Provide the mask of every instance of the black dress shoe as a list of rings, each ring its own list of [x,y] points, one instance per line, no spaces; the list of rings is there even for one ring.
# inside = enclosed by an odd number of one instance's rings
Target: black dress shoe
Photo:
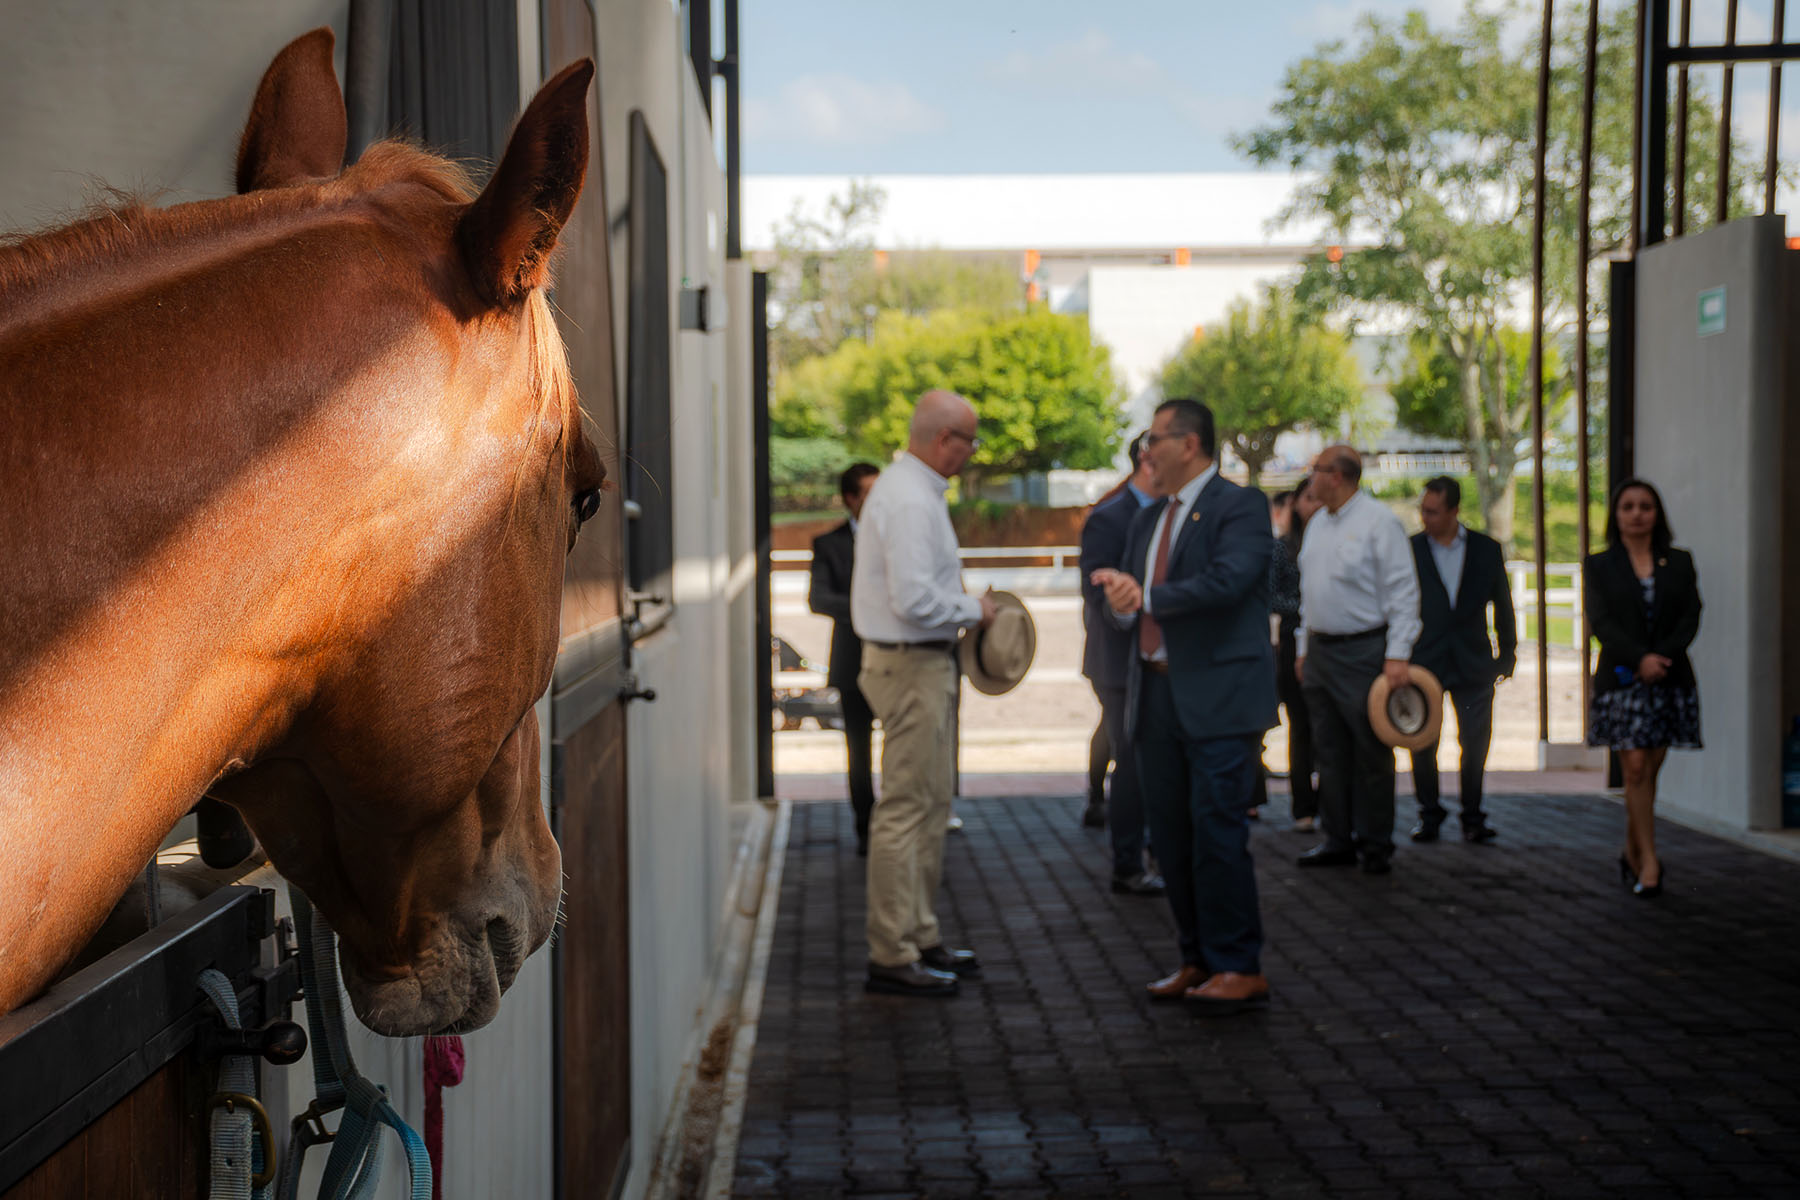
[[[1084,809],[1081,820],[1082,826],[1090,828],[1104,828],[1106,824],[1106,811],[1103,804],[1091,803]]]
[[[1384,855],[1371,855],[1363,858],[1361,862],[1361,869],[1364,874],[1375,875],[1384,875],[1392,872],[1392,865],[1390,856]]]
[[[1114,874],[1111,881],[1111,891],[1116,894],[1143,896],[1159,896],[1164,894],[1166,889],[1165,882],[1160,875],[1147,871],[1142,871],[1135,874],[1122,876]]]
[[[954,973],[932,969],[918,960],[901,966],[891,967],[868,963],[865,992],[909,996],[952,996],[958,993],[958,978]]]
[[[1478,818],[1474,824],[1465,824],[1462,831],[1463,840],[1474,843],[1489,843],[1498,837],[1497,831],[1487,824],[1485,820]]]
[[[1357,864],[1358,858],[1354,849],[1333,849],[1326,843],[1311,848],[1297,857],[1297,864],[1302,867],[1320,867],[1353,866]]]
[[[1427,843],[1439,841],[1440,836],[1440,829],[1441,821],[1433,821],[1423,820],[1410,831],[1410,839],[1417,843]]]
[[[941,944],[921,949],[919,962],[936,971],[957,974],[977,972],[981,969],[977,956],[970,950],[950,949]]]

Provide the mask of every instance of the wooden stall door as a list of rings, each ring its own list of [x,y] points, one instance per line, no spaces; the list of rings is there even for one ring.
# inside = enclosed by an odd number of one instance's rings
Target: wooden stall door
[[[601,513],[585,526],[566,571],[562,629],[564,651],[552,701],[552,807],[567,878],[565,925],[556,946],[559,1064],[557,1179],[561,1197],[607,1197],[619,1194],[631,1164],[630,960],[625,718],[618,692],[623,669],[624,525],[618,490],[606,492]],[[589,97],[590,149],[588,179],[562,238],[554,301],[591,436],[603,454],[611,480],[621,480],[607,196],[599,95],[605,80],[597,79]],[[584,0],[545,0],[545,75],[583,56],[597,56],[592,13]]]
[[[209,1120],[206,1108],[211,1072],[190,1052],[176,1056],[14,1185],[0,1193],[0,1200],[150,1200],[203,1195],[208,1181]]]

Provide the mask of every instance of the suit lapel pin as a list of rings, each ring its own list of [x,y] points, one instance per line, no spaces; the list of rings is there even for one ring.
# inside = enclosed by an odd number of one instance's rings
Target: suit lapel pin
[[[1201,513],[1197,510],[1191,514],[1190,520],[1197,523],[1201,518]]]

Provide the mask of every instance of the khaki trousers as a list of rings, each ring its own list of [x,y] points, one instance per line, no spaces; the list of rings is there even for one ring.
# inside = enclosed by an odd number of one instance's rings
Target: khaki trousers
[[[944,649],[908,648],[889,650],[866,642],[858,685],[882,724],[884,739],[881,767],[882,788],[872,813],[867,864],[867,935],[870,962],[884,966],[901,966],[919,959],[921,949],[942,943],[933,902],[941,877],[944,841],[954,782],[953,709],[958,685],[955,662]]]

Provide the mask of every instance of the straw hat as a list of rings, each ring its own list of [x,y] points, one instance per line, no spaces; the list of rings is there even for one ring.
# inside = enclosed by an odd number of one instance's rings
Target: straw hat
[[[1384,743],[1392,748],[1423,749],[1438,738],[1442,720],[1443,689],[1437,678],[1427,668],[1409,664],[1410,684],[1392,692],[1385,675],[1378,675],[1370,689],[1367,707],[1374,734]]]
[[[1029,670],[1035,656],[1036,634],[1034,621],[1019,597],[1007,591],[993,591],[992,597],[998,609],[996,618],[987,629],[967,629],[958,646],[961,669],[978,691],[990,695],[1004,694],[1017,685]]]

